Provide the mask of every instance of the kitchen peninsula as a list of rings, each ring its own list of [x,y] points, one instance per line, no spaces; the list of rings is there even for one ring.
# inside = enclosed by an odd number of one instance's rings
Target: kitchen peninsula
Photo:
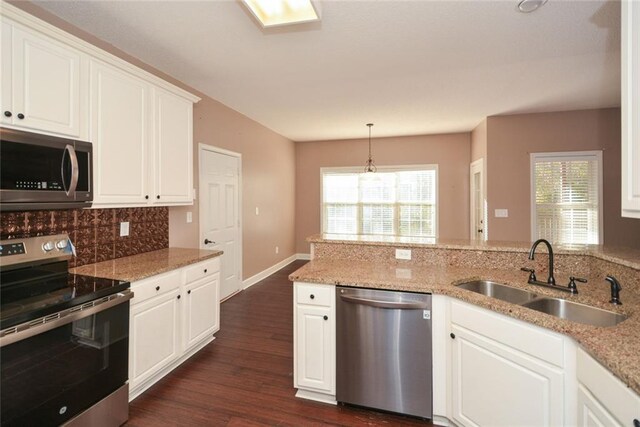
[[[520,379],[532,381],[533,386],[522,397],[528,407],[535,408],[540,424],[582,425],[587,419],[595,417],[606,425],[610,419],[627,426],[640,416],[640,250],[601,246],[555,247],[555,277],[559,287],[566,287],[571,276],[587,279],[587,283],[578,283],[578,295],[527,284],[527,273],[520,271],[521,267],[534,268],[540,280],[547,277],[547,254],[541,250],[532,261],[528,259],[530,243],[368,237],[328,235],[310,236],[312,261],[289,276],[296,286],[313,284],[317,287],[334,285],[432,293],[434,298],[432,313],[433,327],[434,421],[452,420],[461,426],[522,419],[526,414],[517,412],[519,397],[518,390],[498,390],[490,385],[503,382],[499,369],[519,365],[516,374],[528,373]],[[460,288],[455,285],[473,280],[489,280],[534,293],[539,297],[559,298],[625,315],[626,320],[607,328],[574,322]],[[465,351],[476,359],[487,354],[494,356],[490,371],[477,373],[475,391],[464,388],[470,385],[464,377],[475,360],[465,359]],[[485,406],[506,395],[513,403],[511,408],[502,405],[496,419],[477,406],[461,403],[467,395],[480,399]],[[621,306],[610,305],[610,285],[604,280],[607,275],[614,275],[622,283]],[[396,259],[396,249],[410,250],[409,260]]]

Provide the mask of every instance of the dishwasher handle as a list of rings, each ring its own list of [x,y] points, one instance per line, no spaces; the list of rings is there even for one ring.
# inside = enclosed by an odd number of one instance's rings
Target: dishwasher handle
[[[428,302],[401,302],[383,301],[364,298],[360,298],[346,295],[340,295],[340,298],[346,302],[364,305],[381,308],[392,309],[430,309]]]

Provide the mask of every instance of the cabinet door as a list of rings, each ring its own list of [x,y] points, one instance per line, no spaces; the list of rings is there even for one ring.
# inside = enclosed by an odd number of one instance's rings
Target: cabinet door
[[[296,363],[297,374],[295,387],[335,394],[335,320],[330,308],[309,306],[298,304],[296,308]]]
[[[3,23],[3,38],[10,35],[11,43],[9,54],[2,53],[2,61],[8,60],[10,67],[11,90],[10,94],[3,89],[3,111],[12,111],[10,119],[3,115],[5,120],[11,120],[12,126],[75,137],[80,137],[80,113],[81,57],[79,52],[53,40],[17,27]],[[3,65],[3,80],[9,78],[5,73],[9,67]],[[4,105],[9,100],[11,105]]]
[[[219,330],[219,295],[220,275],[217,273],[212,276],[187,285],[186,288],[184,314],[184,346],[186,350],[196,345],[204,339]]]
[[[563,369],[553,367],[502,343],[498,343],[464,328],[453,325],[452,330],[455,336],[452,341],[452,409],[455,422],[465,426],[514,426],[523,425],[540,426],[563,425],[564,408],[563,401]]]
[[[143,81],[115,68],[97,61],[91,61],[91,121],[90,125],[91,139],[94,145],[94,204],[141,205],[148,203],[147,181],[148,177],[148,161],[149,85]]]
[[[578,405],[578,425],[581,427],[616,427],[621,425],[615,419],[582,384],[579,384],[578,389],[577,403]]]
[[[634,218],[640,218],[640,4],[636,1],[621,1],[621,18],[622,60],[621,73],[622,83],[621,100],[622,142],[621,160],[622,170],[621,174],[622,184],[622,216]]]
[[[154,202],[161,204],[191,204],[193,166],[192,159],[193,147],[192,138],[192,102],[154,87],[154,169],[155,181]]]
[[[131,310],[130,333],[130,349],[129,372],[130,385],[132,390],[178,357],[180,353],[180,347],[178,330],[179,324],[179,288],[163,295],[133,306]]]

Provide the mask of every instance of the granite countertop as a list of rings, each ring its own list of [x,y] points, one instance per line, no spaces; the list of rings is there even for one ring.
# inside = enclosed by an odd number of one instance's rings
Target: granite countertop
[[[501,241],[481,241],[462,239],[441,239],[421,237],[410,237],[367,235],[317,234],[306,238],[311,243],[355,244],[377,246],[423,247],[449,249],[472,250],[503,252],[530,252],[531,242]],[[559,244],[552,247],[555,254],[578,255],[584,255],[589,256],[640,270],[640,248],[631,248],[600,245],[588,245],[584,244],[574,245],[563,245]],[[547,249],[543,245],[538,248],[541,253]]]
[[[223,251],[180,248],[169,248],[140,254],[82,266],[71,269],[70,273],[99,277],[129,281],[135,281],[186,266],[222,255]]]
[[[462,267],[443,267],[427,265],[400,264],[330,259],[318,259],[310,262],[289,276],[290,280],[295,281],[397,290],[426,292],[449,296],[570,336],[597,360],[640,395],[640,294],[621,291],[622,306],[614,306],[609,303],[609,288],[605,286],[591,287],[590,283],[597,283],[597,278],[588,277],[590,284],[577,284],[580,294],[576,295],[528,284],[520,271]],[[558,297],[627,315],[627,319],[615,326],[606,328],[580,324],[549,315],[456,287],[460,283],[477,279],[491,280],[533,292],[541,296]],[[558,283],[567,283],[567,277],[557,274]]]

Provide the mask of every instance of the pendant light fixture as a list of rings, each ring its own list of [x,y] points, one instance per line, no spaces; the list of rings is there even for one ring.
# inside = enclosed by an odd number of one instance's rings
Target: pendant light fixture
[[[377,172],[377,168],[372,158],[371,151],[371,129],[374,124],[373,123],[369,123],[365,125],[368,126],[369,130],[369,140],[368,138],[369,154],[368,159],[364,169],[365,173],[373,172],[371,173]]]

